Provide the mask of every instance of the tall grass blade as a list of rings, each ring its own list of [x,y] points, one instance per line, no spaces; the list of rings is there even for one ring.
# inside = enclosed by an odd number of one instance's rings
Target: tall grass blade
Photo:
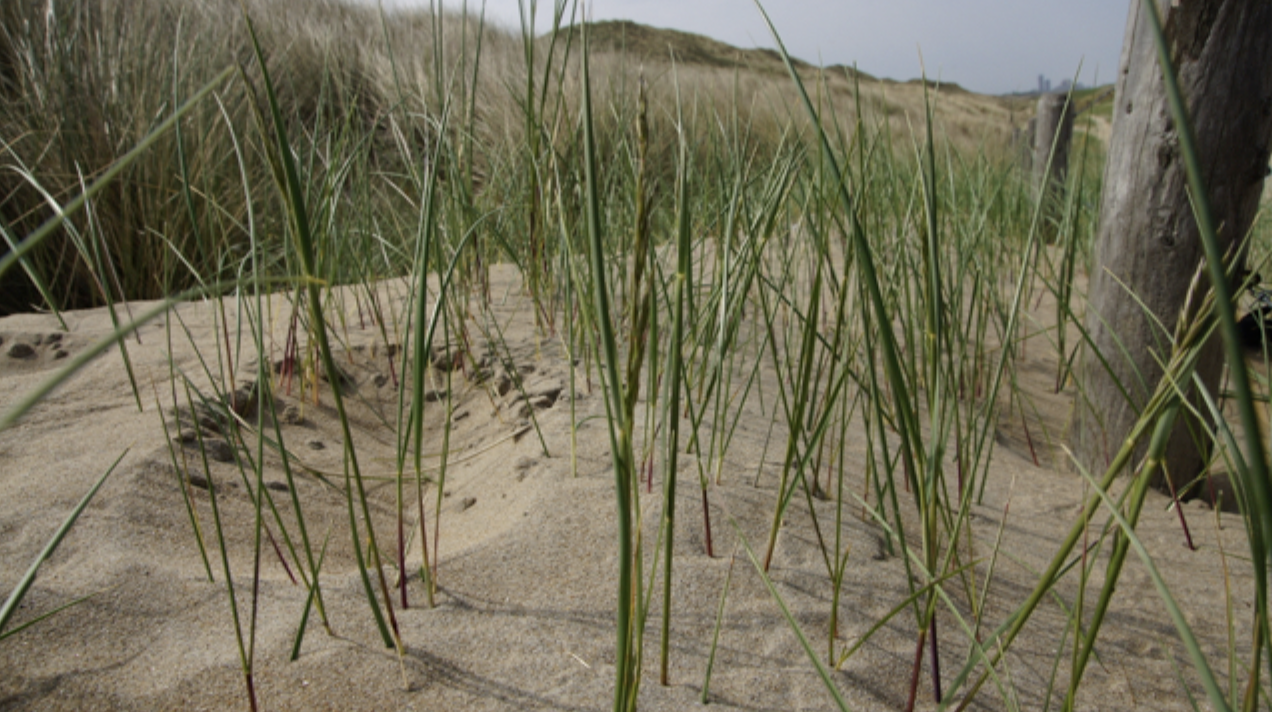
[[[325,373],[336,374],[337,370],[328,337],[322,297],[316,275],[315,252],[303,187],[300,182],[286,128],[262,50],[251,19],[244,10],[243,15],[262,74],[272,122],[277,159],[281,164],[285,180],[284,193],[306,282],[311,326]],[[400,649],[388,586],[380,560],[369,505],[341,392],[333,375],[332,397],[336,407],[342,430],[346,460],[346,495],[354,549],[367,600],[385,646]],[[370,543],[371,566],[377,573],[389,620],[395,628],[391,634],[369,578],[368,565],[363,556],[361,538],[354,511],[354,483]]]
[[[616,681],[614,703],[615,712],[635,710],[640,678],[640,630],[635,627],[639,618],[639,592],[635,582],[641,562],[635,513],[636,470],[622,382],[619,376],[619,355],[614,329],[601,223],[601,203],[590,82],[588,32],[584,23],[582,59],[582,98],[581,119],[583,127],[587,230],[591,271],[590,291],[593,302],[604,381],[613,467],[615,478],[618,533],[618,595],[616,629]]]
[[[4,630],[33,583],[40,568],[53,554],[105,482],[130,450],[125,449],[88,491],[77,505],[70,513],[33,562],[0,608],[0,640],[14,634],[28,625],[8,631]]]
[[[1191,122],[1162,26],[1157,3],[1152,0],[1143,0],[1155,41],[1169,104],[1188,178],[1189,192],[1206,258],[1206,264],[1215,298],[1219,329],[1222,336],[1231,386],[1235,393],[1246,444],[1246,467],[1237,473],[1250,493],[1246,523],[1254,570],[1256,591],[1253,672],[1244,708],[1251,711],[1257,707],[1260,658],[1269,646],[1266,656],[1270,677],[1272,677],[1272,628],[1269,621],[1269,559],[1272,555],[1272,482],[1269,475],[1268,455],[1258,422],[1253,394],[1236,323],[1231,284],[1224,269],[1225,261],[1217,237],[1217,228],[1204,179]]]
[[[730,519],[740,541],[755,569],[773,598],[781,610],[787,622],[801,644],[838,709],[847,712],[849,707],[831,678],[831,674],[800,627],[797,621],[758,558],[757,558],[736,520]]]
[[[692,256],[689,196],[689,161],[688,138],[685,133],[683,112],[678,98],[677,102],[679,158],[676,179],[677,205],[677,260],[674,278],[674,303],[672,317],[672,331],[668,348],[667,397],[665,403],[665,419],[668,430],[665,461],[663,517],[664,537],[664,567],[660,661],[661,684],[669,686],[670,626],[672,599],[672,578],[674,546],[676,489],[678,476],[680,439],[680,399],[684,365],[685,313],[687,293],[692,283]]]
[[[1135,527],[1122,513],[1107,491],[1076,458],[1069,455],[1080,473],[1092,487],[1109,514],[1117,523],[1121,530],[1122,535],[1144,564],[1162,600],[1201,679],[1209,700],[1216,710],[1227,712],[1232,710],[1224,696],[1221,688],[1191,628],[1173,595],[1169,590],[1153,559],[1135,533]]]

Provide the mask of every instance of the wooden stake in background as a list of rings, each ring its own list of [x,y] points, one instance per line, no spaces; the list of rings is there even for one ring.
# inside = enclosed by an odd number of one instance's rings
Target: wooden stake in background
[[[1064,187],[1067,174],[1075,108],[1071,101],[1071,95],[1066,92],[1043,93],[1038,100],[1033,136],[1034,140],[1032,167],[1036,192],[1043,204],[1043,227],[1048,235],[1054,234],[1054,225],[1063,213]]]

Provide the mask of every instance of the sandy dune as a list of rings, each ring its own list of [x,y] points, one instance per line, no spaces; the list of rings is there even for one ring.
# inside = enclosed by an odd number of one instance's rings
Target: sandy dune
[[[503,328],[503,346],[491,353],[480,316],[472,317],[469,361],[457,371],[433,370],[435,401],[426,406],[426,468],[439,465],[444,418],[453,420],[441,512],[433,511],[434,488],[424,490],[430,531],[440,515],[437,606],[430,608],[419,576],[409,577],[409,609],[392,594],[405,654],[383,646],[367,605],[348,530],[341,430],[326,381],[317,390],[275,378],[281,432],[295,469],[290,484],[275,450],[257,451],[252,430],[243,449],[206,444],[218,434],[171,408],[187,396],[169,379],[169,331],[160,319],[126,343],[142,400],[139,410],[118,347],[96,359],[0,437],[0,592],[9,592],[71,507],[125,449],[123,461],[34,584],[17,624],[84,595],[92,598],[0,643],[0,710],[246,709],[247,701],[206,480],[216,489],[243,627],[253,624],[256,691],[265,710],[594,710],[609,707],[613,688],[616,530],[604,397],[579,369],[573,402],[568,359],[559,340],[538,331],[513,269],[497,268],[491,317]],[[746,554],[742,555],[732,522],[762,551],[771,520],[787,431],[780,419],[770,431],[777,377],[767,361],[760,367],[762,397],[748,397],[722,467],[709,490],[714,558],[706,556],[697,455],[682,455],[678,492],[671,686],[658,685],[659,597],[654,595],[645,642],[644,710],[684,710],[699,704],[723,584],[733,567],[710,689],[711,708],[746,710],[823,710],[834,704]],[[1065,467],[1059,450],[1073,392],[1052,393],[1056,357],[1036,338],[1018,368],[1031,408],[1002,419],[985,500],[973,508],[974,591],[980,596],[999,531],[1002,544],[988,592],[983,635],[1023,600],[1080,506],[1083,481]],[[1181,710],[1190,708],[1180,681],[1200,697],[1198,680],[1142,563],[1131,558],[1082,689],[1079,710]],[[338,336],[354,442],[373,506],[376,537],[386,555],[396,549],[396,394],[401,358],[349,298]],[[1184,506],[1197,551],[1189,550],[1168,499],[1152,493],[1140,530],[1222,680],[1228,675],[1224,553],[1248,556],[1240,520],[1197,503]],[[835,501],[797,496],[782,529],[772,571],[778,590],[824,659],[832,589],[808,507],[828,534],[835,520]],[[905,563],[887,550],[881,528],[849,500],[841,533],[850,544],[835,648],[842,651],[907,596]],[[112,330],[105,310],[67,314],[68,333],[46,314],[0,319],[0,410],[5,410],[75,353]],[[291,581],[298,568],[271,514],[259,564],[257,604],[253,611],[253,481],[243,477],[234,459],[264,459],[266,491],[295,538],[294,486],[316,552],[330,538],[320,577],[331,634],[313,614],[297,661],[288,661],[307,591]],[[905,706],[917,633],[909,608],[889,622],[832,676],[854,710],[892,710]],[[1040,709],[1065,627],[1059,599],[1041,608],[1009,656],[1003,683],[1021,709]],[[171,324],[171,362],[209,398],[222,335],[213,302],[180,305]],[[1239,653],[1247,652],[1252,588],[1247,565],[1233,557],[1228,567]],[[942,670],[946,685],[962,665],[969,646],[948,610],[940,615]],[[848,435],[846,488],[863,494],[867,443],[858,418]],[[647,558],[653,560],[663,474],[657,467],[651,493],[643,496]],[[257,357],[246,336],[234,355],[235,387],[254,380]],[[277,298],[269,364],[281,358],[287,324],[282,298]],[[186,510],[183,487],[189,492],[209,550],[206,568]],[[1006,709],[1010,706],[991,682],[972,709]],[[413,479],[407,488],[406,525],[417,531],[418,503]],[[402,289],[391,283],[380,286],[383,303],[402,305]],[[930,677],[925,661],[919,707],[932,710]],[[1071,606],[1079,587],[1071,575],[1056,591]],[[408,573],[420,567],[419,535],[411,534]],[[203,463],[197,444],[202,437],[207,451],[231,461]],[[571,404],[576,409],[577,451],[572,459]],[[1067,653],[1056,674],[1060,690],[1068,673]],[[396,562],[384,561],[387,580],[397,580]]]

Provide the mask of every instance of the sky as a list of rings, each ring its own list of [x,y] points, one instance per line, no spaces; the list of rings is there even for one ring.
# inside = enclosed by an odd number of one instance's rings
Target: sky
[[[856,65],[860,70],[882,78],[908,80],[924,74],[981,93],[998,94],[1036,89],[1040,73],[1056,84],[1077,74],[1084,85],[1111,83],[1117,69],[1130,0],[816,0],[767,0],[764,5],[791,54],[811,63]],[[753,0],[589,0],[586,4],[593,20],[626,19],[644,24],[702,34],[743,48],[776,46]],[[487,17],[509,28],[520,28],[518,0],[485,0]],[[538,32],[546,29],[554,0],[539,0]],[[427,4],[427,0],[385,0],[385,6]],[[483,0],[467,0],[470,11],[480,10]],[[445,5],[458,8],[461,0],[442,0]]]

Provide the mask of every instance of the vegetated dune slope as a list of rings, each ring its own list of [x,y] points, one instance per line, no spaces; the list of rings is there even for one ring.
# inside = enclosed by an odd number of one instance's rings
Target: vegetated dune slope
[[[246,447],[218,446],[216,408],[186,408],[187,390],[170,378],[170,363],[204,396],[215,401],[225,338],[217,303],[189,303],[146,327],[126,344],[143,407],[139,411],[118,347],[96,359],[0,438],[0,591],[8,591],[85,490],[123,452],[118,468],[39,577],[17,623],[86,595],[89,599],[0,643],[0,706],[4,709],[244,709],[247,703],[210,495],[214,489],[243,631],[254,627],[254,681],[265,710],[593,710],[609,705],[613,687],[616,542],[613,481],[603,395],[581,358],[571,399],[571,361],[560,340],[539,330],[514,268],[493,268],[490,311],[474,310],[462,367],[437,362],[426,407],[423,499],[431,540],[440,550],[435,607],[429,607],[420,576],[419,497],[412,477],[404,487],[409,609],[391,594],[404,648],[400,656],[381,642],[367,604],[348,530],[342,431],[334,415],[329,382],[273,375],[283,446],[293,455],[290,481],[276,449],[255,447],[257,424],[272,442],[274,427],[243,407]],[[644,710],[688,710],[701,696],[719,610],[723,610],[710,686],[711,707],[728,710],[823,710],[832,701],[773,596],[740,546],[739,531],[763,557],[787,438],[773,367],[759,351],[757,393],[746,399],[722,463],[681,438],[670,686],[658,685],[659,595],[653,595],[645,645]],[[983,502],[972,506],[971,538],[959,547],[971,567],[965,582],[946,584],[962,622],[943,608],[938,618],[942,670],[947,683],[965,661],[973,610],[983,610],[979,636],[987,635],[1023,600],[1073,519],[1085,488],[1058,450],[1073,391],[1054,394],[1055,355],[1041,335],[1022,348],[1018,372],[1027,407],[1004,410]],[[819,657],[832,643],[838,656],[906,600],[906,567],[854,496],[874,501],[866,482],[868,444],[858,416],[845,438],[843,535],[850,544],[833,644],[828,636],[833,588],[817,537],[833,536],[837,493],[794,497],[779,536],[770,576]],[[1080,695],[1078,709],[1181,710],[1189,708],[1177,674],[1198,695],[1188,659],[1143,566],[1131,557]],[[389,586],[397,582],[395,482],[397,345],[363,317],[346,291],[338,357],[353,435]],[[1224,591],[1229,586],[1241,629],[1252,594],[1249,580],[1219,554],[1243,552],[1241,523],[1195,503],[1184,508],[1198,550],[1187,550],[1177,515],[1154,493],[1139,530],[1212,660],[1224,659],[1228,641]],[[7,410],[38,381],[112,327],[106,312],[68,313],[69,332],[60,334],[51,315],[16,315],[0,321],[0,410]],[[916,635],[913,609],[904,606],[830,677],[855,710],[898,710],[908,698]],[[1023,709],[1040,709],[1053,667],[1077,586],[1070,576],[1036,616],[1009,656],[1009,676],[989,683],[972,709],[1005,709],[999,686]],[[292,491],[301,504],[315,553],[325,550],[320,576],[330,635],[311,614],[297,661],[288,660],[308,592],[290,578],[309,565],[294,558],[273,515],[267,513],[257,562],[250,492],[268,493],[290,537],[298,537]],[[270,370],[283,357],[289,307],[276,296],[264,357],[231,332],[235,386],[248,387],[262,356]],[[649,494],[643,495],[646,560],[653,562],[664,474],[657,454]],[[453,424],[440,512],[434,510],[444,420]],[[705,553],[700,472],[707,476],[714,557]],[[241,474],[235,460],[263,460],[264,490]],[[376,285],[384,305],[404,305],[403,282]],[[207,564],[199,552],[182,490],[188,493],[206,545]],[[933,709],[927,671],[919,687],[920,709]],[[1033,314],[1042,330],[1050,305],[1044,300]],[[636,446],[654,446],[642,430]]]

